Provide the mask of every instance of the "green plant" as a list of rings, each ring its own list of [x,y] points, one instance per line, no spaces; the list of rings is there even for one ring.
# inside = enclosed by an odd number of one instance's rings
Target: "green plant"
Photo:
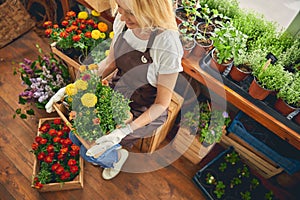
[[[299,108],[300,106],[300,74],[298,71],[296,74],[290,75],[293,77],[287,81],[278,92],[276,95],[277,95],[277,98],[281,98],[282,100],[288,104],[297,108]]]
[[[43,25],[45,28],[45,34],[49,37],[52,42],[56,42],[57,47],[63,50],[73,48],[79,50],[86,58],[90,51],[104,40],[108,38],[109,34],[108,25],[104,22],[98,21],[100,20],[96,17],[100,15],[93,9],[90,15],[87,11],[82,11],[77,14],[73,11],[67,12],[65,17],[60,26],[58,24],[54,24],[50,21],[46,21]]]
[[[53,183],[61,183],[72,180],[78,175],[80,170],[79,161],[79,152],[80,148],[71,142],[68,136],[70,130],[63,121],[59,118],[53,120],[44,122],[39,129],[39,135],[35,137],[35,140],[32,145],[32,151],[36,157],[39,162],[40,167],[38,172],[34,178],[34,187],[38,189],[42,188],[44,184]]]
[[[207,173],[206,176],[206,178],[205,179],[207,184],[214,185],[216,184],[216,179],[211,173]]]
[[[103,41],[95,47],[95,48],[90,51],[92,52],[90,52],[93,59],[94,64],[95,63],[99,63],[109,54],[109,50],[110,46],[112,40],[110,39],[111,38],[107,39]]]
[[[230,188],[234,188],[233,187],[238,185],[242,183],[242,180],[238,177],[233,177],[233,178],[230,182]]]
[[[246,44],[247,36],[241,32],[236,29],[230,22],[226,22],[222,27],[216,28],[214,32],[212,33],[212,37],[210,37],[214,44],[216,57],[219,64],[224,63],[228,63],[233,60],[234,55],[238,54],[240,50],[246,47]]]
[[[225,171],[227,167],[227,163],[224,162],[220,164],[219,169],[222,173],[223,172]]]
[[[233,152],[226,154],[225,159],[225,161],[232,164],[233,165],[235,165],[240,159],[239,154],[238,156],[237,152],[233,151]]]
[[[202,102],[199,104],[199,108],[197,105],[192,111],[185,113],[182,122],[182,126],[187,128],[191,130],[192,132],[196,130],[196,134],[200,134],[200,142],[204,142],[208,144],[212,144],[220,141],[225,128],[229,124],[231,120],[227,112],[218,110],[211,111],[208,102]]]
[[[292,74],[284,70],[284,67],[278,63],[276,64],[272,65],[268,65],[266,69],[264,64],[258,67],[254,67],[252,72],[261,86],[267,89],[277,91],[278,91],[285,86],[284,85],[292,79]]]
[[[300,71],[299,65],[300,59],[300,50],[299,52],[300,46],[300,36],[297,36],[290,47],[286,49],[287,50],[281,53],[278,59],[278,60],[288,71],[295,72]],[[298,67],[297,65],[298,62]]]
[[[238,174],[242,177],[249,177],[250,173],[248,168],[244,163],[242,168],[238,168],[237,171]]]
[[[258,179],[257,178],[253,178],[251,181],[250,190],[253,190],[254,189],[260,184]]]
[[[35,115],[34,111],[31,107],[32,103],[39,109],[45,109],[45,106],[51,97],[61,88],[65,86],[70,82],[68,70],[67,66],[63,62],[63,61],[57,58],[51,53],[48,55],[44,55],[39,45],[36,45],[39,51],[40,55],[38,55],[36,60],[32,60],[25,58],[23,62],[19,63],[18,71],[13,72],[15,75],[19,73],[22,80],[22,84],[26,86],[25,90],[19,94],[19,104],[25,107],[23,108],[17,108],[14,117],[15,118],[18,114],[22,119],[26,119],[28,115]]]
[[[226,186],[225,185],[222,181],[218,181],[216,185],[216,187],[214,191],[214,192],[216,195],[219,200],[223,195],[224,195]]]
[[[187,20],[186,21],[191,23],[195,21],[197,16],[200,16],[200,14],[198,10],[197,11],[198,4],[198,0],[183,0],[182,3],[182,7],[184,8],[186,15]]]
[[[93,141],[105,134],[114,130],[117,125],[124,125],[125,120],[129,119],[130,108],[129,106],[130,100],[126,98],[120,93],[114,90],[108,86],[108,81],[102,81],[100,77],[91,71],[97,66],[94,64],[89,66],[89,71],[82,65],[80,77],[73,83],[66,86],[67,101],[71,106],[70,119],[72,124],[75,129],[75,133],[87,141]]]
[[[240,192],[241,196],[243,200],[251,200],[251,193],[248,191],[244,192]]]
[[[274,197],[274,195],[272,191],[269,191],[269,192],[265,194],[265,199],[268,200],[272,200]]]

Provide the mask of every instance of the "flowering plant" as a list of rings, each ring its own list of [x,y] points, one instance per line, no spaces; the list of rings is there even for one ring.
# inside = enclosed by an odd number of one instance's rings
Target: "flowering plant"
[[[22,84],[26,86],[25,90],[19,94],[19,104],[23,105],[27,104],[35,103],[36,107],[40,109],[44,109],[46,104],[53,95],[61,88],[67,85],[70,82],[68,69],[60,59],[58,59],[51,53],[50,55],[38,55],[38,58],[36,60],[32,60],[25,58],[19,65],[18,71],[15,71],[15,75],[19,72],[22,80]],[[22,119],[26,119],[27,115],[34,115],[33,109],[27,109],[25,114],[20,107],[15,111]],[[41,54],[42,54],[41,48],[39,50]]]
[[[110,37],[113,38],[113,32],[109,32],[109,28],[107,23],[102,22],[98,19],[99,13],[94,10],[89,14],[88,12],[84,11],[79,12],[77,16],[74,11],[69,11],[66,15],[60,26],[49,21],[44,22],[43,26],[45,27],[45,34],[49,37],[52,42],[56,42],[57,47],[63,50],[65,50],[73,48],[80,51],[82,55],[86,58],[91,50],[92,50],[102,42]]]
[[[62,122],[61,118],[57,118],[50,121],[44,122],[39,128],[39,134],[35,137],[35,141],[32,145],[32,151],[36,157],[39,162],[39,171],[34,178],[33,183],[35,188],[39,189],[43,187],[44,184],[53,183],[60,183],[73,180],[79,173],[80,169],[79,160],[79,153],[80,147],[77,146],[69,139],[68,134],[70,130],[66,124]]]
[[[184,115],[182,125],[189,128],[193,132],[200,135],[200,142],[205,142],[209,144],[212,144],[221,140],[221,137],[226,127],[231,121],[230,117],[226,111],[215,110],[211,111],[209,104],[205,102],[201,102],[198,107],[196,106],[193,111],[186,112]]]
[[[79,78],[73,83],[66,86],[67,102],[70,106],[71,110],[69,118],[77,134],[86,141],[90,142],[115,129],[117,125],[124,125],[125,120],[129,119],[130,108],[129,106],[130,100],[126,98],[120,93],[109,87],[107,80],[103,80],[97,75],[91,72],[98,66],[95,64],[90,64],[87,69],[83,64],[80,68],[81,73]]]

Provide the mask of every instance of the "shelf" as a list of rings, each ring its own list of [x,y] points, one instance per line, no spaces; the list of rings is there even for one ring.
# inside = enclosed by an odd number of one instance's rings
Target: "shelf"
[[[300,151],[300,127],[296,124],[288,120],[283,116],[273,109],[267,106],[263,107],[262,102],[258,100],[252,98],[248,98],[246,94],[241,94],[237,92],[231,87],[224,84],[225,80],[223,79],[221,75],[217,76],[213,76],[204,69],[200,67],[199,63],[200,59],[192,55],[186,59],[182,59],[182,65],[185,73],[186,73],[198,81],[212,91],[227,101],[231,103],[236,107],[254,119],[274,133],[287,142],[295,147]]]

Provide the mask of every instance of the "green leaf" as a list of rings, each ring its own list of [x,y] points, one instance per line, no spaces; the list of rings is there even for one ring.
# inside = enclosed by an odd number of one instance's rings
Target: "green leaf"
[[[25,112],[29,115],[34,115],[35,114],[33,109],[30,109]]]
[[[21,119],[27,119],[27,115],[26,114],[22,114],[20,115]]]
[[[19,104],[25,105],[27,103],[26,99],[25,99],[20,96],[19,97]]]
[[[21,108],[17,108],[19,109],[16,109],[16,112],[15,110],[16,114],[21,114]]]
[[[43,103],[41,103],[37,102],[36,105],[37,108],[40,109],[44,109],[45,108],[45,104]]]

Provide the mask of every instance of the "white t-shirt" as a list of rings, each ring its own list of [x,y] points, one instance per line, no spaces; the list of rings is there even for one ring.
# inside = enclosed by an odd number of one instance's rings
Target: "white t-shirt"
[[[149,66],[147,74],[147,80],[152,86],[156,87],[157,80],[158,74],[170,74],[183,71],[182,64],[181,66],[181,61],[183,54],[183,50],[182,45],[179,39],[179,32],[172,30],[165,30],[161,33],[156,35],[155,39],[152,46],[150,50],[150,55],[153,61]],[[139,51],[144,52],[147,46],[148,40],[143,40],[135,36],[131,29],[127,29],[124,35],[124,38],[129,45],[135,49]],[[117,39],[119,35],[122,31],[125,25],[125,23],[120,20],[120,16],[121,15],[117,14],[113,24],[114,38],[112,42],[114,44],[115,40]]]

